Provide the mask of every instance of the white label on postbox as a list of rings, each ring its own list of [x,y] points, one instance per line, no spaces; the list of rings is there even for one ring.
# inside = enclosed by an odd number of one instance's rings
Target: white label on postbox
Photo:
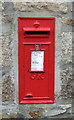
[[[44,69],[44,51],[32,51],[31,56],[31,71],[43,71]]]

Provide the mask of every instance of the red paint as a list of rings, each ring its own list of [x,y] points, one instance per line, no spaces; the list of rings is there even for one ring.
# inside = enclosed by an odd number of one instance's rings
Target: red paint
[[[19,74],[18,72],[19,82],[19,102],[20,104],[31,103],[53,103],[54,101],[54,62],[55,44],[55,18],[45,17],[19,17],[18,20],[18,68]],[[31,68],[31,57],[32,51],[37,51],[35,50],[40,51],[44,51],[44,66],[42,71],[36,70],[38,71],[32,71]],[[36,49],[36,44],[39,44],[40,46],[40,48]]]

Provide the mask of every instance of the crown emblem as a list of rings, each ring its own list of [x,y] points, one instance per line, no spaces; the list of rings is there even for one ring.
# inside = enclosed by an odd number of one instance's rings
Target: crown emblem
[[[40,25],[40,23],[36,20],[34,23],[34,27],[38,28]]]

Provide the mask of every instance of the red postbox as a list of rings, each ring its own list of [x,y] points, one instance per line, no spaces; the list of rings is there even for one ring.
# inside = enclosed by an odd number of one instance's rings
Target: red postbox
[[[19,81],[19,102],[20,104],[33,103],[53,103],[54,101],[54,60],[55,36],[55,18],[47,17],[19,17],[18,20],[18,67],[19,75],[18,73]]]

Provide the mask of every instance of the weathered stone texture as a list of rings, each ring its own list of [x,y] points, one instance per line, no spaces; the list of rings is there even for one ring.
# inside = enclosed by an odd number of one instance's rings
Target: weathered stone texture
[[[2,101],[13,101],[15,99],[14,95],[15,97],[14,90],[15,92],[14,85],[14,81],[13,83],[14,76],[13,78],[14,74],[13,76],[14,72],[13,65],[13,57],[12,56],[13,52],[12,52],[14,48],[13,49],[12,40],[13,40],[11,36],[11,34],[7,34],[6,32],[6,34],[2,36],[2,74],[3,78],[2,87]]]
[[[3,79],[2,84],[2,101],[13,101],[15,100],[15,96],[14,91],[15,91],[14,86],[14,71],[13,60],[14,62],[13,58],[13,54],[14,50],[13,43],[14,40],[12,26],[13,28],[12,24],[13,26],[13,18],[12,16],[7,14],[3,14],[2,19],[2,74],[3,78],[2,81]]]
[[[70,68],[67,69],[62,71],[61,74],[61,79],[62,83],[61,88],[62,88],[61,92],[61,96],[66,98],[71,97],[72,97],[72,69]]]
[[[70,32],[66,32],[68,33],[62,33],[62,60],[65,64],[69,62],[73,63],[72,62],[72,33]],[[71,67],[72,67],[72,66],[71,65]]]
[[[12,23],[13,21],[13,16],[9,14],[3,14],[2,18],[2,22],[5,23],[10,23],[8,22]]]
[[[55,2],[55,4],[51,2],[51,4],[49,1],[48,6],[49,7],[47,7],[49,11],[58,12],[67,13],[68,11],[67,3],[63,2]]]
[[[49,11],[56,12],[58,12],[67,13],[68,11],[67,3],[63,2],[57,2],[57,0],[54,4],[54,2],[42,2],[44,3],[38,2],[31,2],[33,3],[29,2],[24,3],[26,2],[16,2],[14,3],[14,7],[17,11],[18,10],[22,12],[26,12],[26,11],[30,12],[34,10],[34,9],[37,10],[35,9],[40,10],[45,9]]]
[[[62,18],[62,20],[61,20],[63,24],[70,25],[74,26],[74,19],[68,18]]]
[[[14,92],[15,88],[14,90],[14,84],[12,84],[12,81],[10,76],[5,76],[5,79],[3,79],[2,90],[2,99],[3,103],[5,101],[13,101],[14,99],[14,95],[15,97]]]
[[[23,105],[19,105],[19,109],[25,118],[49,118],[52,117],[50,118],[54,117],[55,118],[59,115],[65,114],[67,111],[67,109],[70,109],[71,113],[72,113],[71,107],[73,106],[70,104],[70,100],[69,102],[63,99],[62,101],[61,99],[60,101],[60,105],[58,100],[56,103],[52,104],[37,104]],[[63,102],[61,105],[61,101]],[[62,117],[63,119],[63,116]]]
[[[7,35],[3,36],[2,43],[3,41],[2,46],[3,55],[2,53],[3,57],[3,66],[11,66],[12,60],[12,53],[11,49],[12,51],[11,46],[11,40],[10,35],[5,34]]]
[[[29,115],[33,118],[40,118],[41,117],[41,113],[38,111],[32,111],[34,112],[29,112]]]
[[[61,89],[61,93],[62,97],[67,97],[65,98],[70,97],[72,97],[72,33],[70,32],[66,32],[68,33],[62,33],[62,51],[61,62],[62,60],[61,67],[61,82],[62,80]]]

